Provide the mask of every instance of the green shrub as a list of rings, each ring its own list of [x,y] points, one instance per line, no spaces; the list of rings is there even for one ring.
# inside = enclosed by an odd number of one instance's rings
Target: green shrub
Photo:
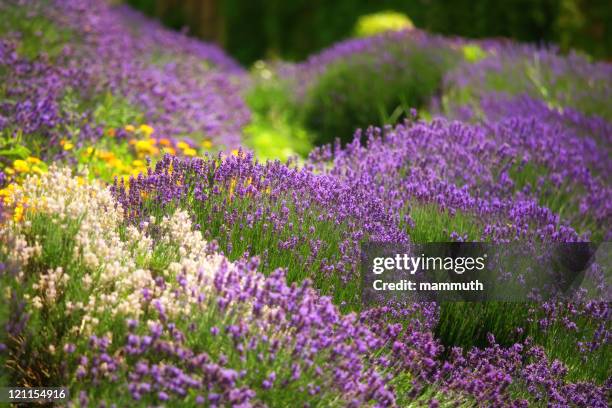
[[[452,64],[450,50],[439,48],[424,49],[404,41],[390,44],[386,47],[381,46],[376,48],[382,53],[363,53],[332,63],[309,90],[304,105],[304,122],[307,128],[315,132],[317,145],[332,142],[338,137],[344,142],[351,141],[356,128],[362,128],[372,125],[382,125],[395,123],[408,114],[409,109],[423,107],[438,92],[443,75]]]
[[[384,11],[382,12],[367,14],[358,18],[354,31],[355,31],[355,35],[361,37],[375,35],[387,31],[397,31],[405,29],[410,29],[414,28],[414,25],[410,19],[404,14],[393,11]]]

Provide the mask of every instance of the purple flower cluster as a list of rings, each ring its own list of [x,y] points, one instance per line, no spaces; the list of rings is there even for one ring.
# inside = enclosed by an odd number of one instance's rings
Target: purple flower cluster
[[[490,40],[478,43],[486,52],[486,57],[475,63],[462,64],[448,74],[445,79],[445,88],[464,95],[457,100],[462,104],[466,101],[464,97],[469,94],[468,102],[478,105],[483,97],[492,91],[517,95],[526,93],[535,98],[541,99],[556,107],[577,109],[588,115],[598,115],[608,120],[612,119],[612,113],[609,108],[609,101],[612,94],[612,66],[605,62],[593,62],[581,55],[572,52],[568,55],[563,55],[553,47],[544,48],[528,45]],[[454,103],[454,97],[449,102]]]
[[[497,136],[501,130],[437,119],[430,124],[422,122],[407,122],[394,128],[389,127],[383,130],[376,128],[367,129],[365,137],[358,131],[353,142],[344,148],[327,146],[311,152],[311,160],[315,168],[320,168],[332,159],[334,165],[326,172],[355,189],[369,188],[372,195],[383,201],[387,213],[396,214],[396,221],[402,221],[400,215],[405,214],[406,224],[411,225],[409,204],[430,203],[453,213],[459,210],[466,212],[483,224],[483,235],[481,239],[499,241],[522,239],[532,239],[562,241],[574,241],[579,239],[578,234],[557,215],[528,195],[512,194],[513,183],[508,173],[512,166],[521,163],[523,159],[518,150],[506,142],[500,143],[499,139],[506,140],[507,133]],[[365,146],[361,142],[362,137],[366,139]]]
[[[250,120],[250,114],[239,92],[241,68],[218,48],[195,40],[163,28],[157,23],[146,19],[140,14],[126,7],[110,7],[106,2],[97,0],[59,0],[54,2],[58,12],[54,17],[63,25],[71,28],[82,35],[82,61],[86,63],[84,68],[100,87],[125,97],[144,110],[146,122],[155,128],[159,137],[169,137],[184,136],[212,140],[214,144],[232,148],[239,146],[241,129]]]
[[[146,174],[131,180],[128,188],[117,182],[112,190],[133,224],[160,210],[184,205],[194,213],[206,238],[220,240],[224,249],[235,257],[245,254],[262,256],[264,264],[278,256],[299,261],[288,265],[290,281],[311,277],[319,288],[339,276],[344,285],[356,276],[360,239],[408,241],[408,235],[398,227],[405,218],[410,225],[410,207],[427,202],[452,213],[462,211],[483,224],[483,239],[495,240],[574,241],[582,238],[558,216],[525,192],[511,189],[508,168],[524,159],[521,155],[536,149],[539,145],[499,143],[505,128],[436,120],[430,124],[414,121],[392,128],[367,130],[365,144],[361,143],[361,133],[357,133],[355,141],[344,148],[330,146],[316,150],[305,167],[299,169],[276,162],[256,163],[249,154],[240,152],[235,156],[200,159],[179,159],[167,156]],[[377,334],[384,333],[383,344],[393,352],[393,358],[384,357],[377,363],[396,376],[409,371],[414,377],[407,398],[416,398],[430,384],[452,400],[461,395],[498,406],[525,406],[528,402],[512,400],[511,388],[522,383],[528,390],[530,399],[552,399],[560,405],[604,406],[608,387],[569,382],[557,362],[547,360],[540,349],[530,343],[519,343],[509,349],[492,343],[490,349],[454,350],[451,360],[441,359],[443,349],[430,333],[438,318],[436,305],[390,305],[361,312],[358,321]],[[557,321],[571,327],[578,318],[594,319],[602,323],[592,339],[577,345],[592,351],[609,343],[609,312],[600,301],[579,305],[545,304],[533,311],[532,316],[541,316],[542,331]],[[316,258],[321,248],[331,244],[337,235],[316,236],[325,224],[333,225],[340,238],[336,260]],[[260,232],[266,228],[279,238],[278,251],[268,245],[257,246],[258,241],[271,242]],[[261,380],[263,389],[271,389],[275,380],[267,377]],[[567,138],[569,148],[580,149],[579,140]],[[303,228],[314,220],[320,221],[314,231]],[[553,157],[541,163],[554,169]],[[232,245],[240,245],[241,251],[233,252]],[[397,320],[412,322],[403,326]]]
[[[600,387],[584,383],[568,383],[565,379],[568,371],[566,366],[558,360],[551,361],[541,347],[532,344],[529,339],[524,343],[518,343],[509,348],[503,348],[496,344],[494,336],[489,335],[490,346],[483,349],[473,349],[465,355],[460,348],[453,348],[449,361],[445,363],[441,370],[441,375],[446,378],[448,388],[462,393],[466,391],[475,396],[478,401],[487,401],[495,406],[528,406],[528,400],[511,401],[507,397],[506,390],[515,383],[521,383],[528,389],[532,403],[544,402],[552,406],[566,407],[573,406],[606,407],[607,403],[606,395],[609,391],[609,385]]]
[[[223,264],[215,274],[212,286],[185,285],[177,292],[159,280],[158,297],[168,290],[178,298],[181,291],[200,294],[196,312],[175,321],[168,318],[156,297],[146,296],[151,306],[147,324],[131,319],[128,323],[124,339],[91,336],[87,349],[70,356],[76,361],[75,375],[84,391],[78,396],[80,403],[105,399],[95,391],[114,384],[126,404],[130,400],[152,403],[191,403],[209,405],[258,406],[264,404],[318,404],[340,397],[344,405],[357,407],[373,403],[378,406],[400,406],[423,396],[434,386],[437,398],[496,406],[526,407],[529,400],[513,399],[510,388],[516,384],[523,384],[531,401],[553,401],[559,406],[606,407],[606,386],[601,387],[586,383],[571,383],[566,380],[567,370],[559,361],[549,361],[542,349],[527,341],[508,348],[499,347],[491,336],[489,347],[465,352],[456,347],[446,361],[439,359],[443,349],[417,315],[436,313],[426,304],[400,308],[387,307],[368,310],[360,314],[341,314],[328,297],[322,297],[305,282],[287,286],[285,273],[279,269],[266,278],[256,272],[257,262],[239,262],[236,269]],[[393,322],[400,317],[405,324]]]
[[[580,220],[589,217],[594,223],[609,227],[604,232],[606,241],[612,237],[612,230],[609,229],[612,224],[612,187],[607,176],[612,172],[612,165],[606,148],[612,144],[612,125],[605,120],[595,116],[587,116],[571,108],[557,110],[547,107],[544,102],[525,96],[507,99],[499,95],[491,95],[483,98],[481,105],[489,126],[493,128],[499,143],[504,141],[517,151],[524,162],[544,169],[536,183],[524,193],[542,197],[564,194],[571,200],[576,200],[571,203],[576,209],[573,214],[567,211],[563,214],[567,220],[581,227]]]
[[[360,406],[372,400],[382,406],[394,406],[395,399],[387,378],[378,372],[376,352],[385,346],[386,335],[379,335],[357,321],[356,315],[341,315],[328,298],[321,297],[307,284],[287,286],[283,271],[278,271],[266,278],[254,272],[255,263],[240,263],[235,270],[222,266],[215,275],[213,287],[189,286],[182,290],[203,292],[197,312],[179,324],[169,321],[161,309],[157,310],[157,320],[147,326],[133,320],[128,322],[128,331],[122,343],[92,336],[89,350],[78,358],[77,377],[92,397],[95,393],[94,385],[120,382],[134,401],[189,401],[199,404],[243,406],[257,406],[259,402],[323,401],[337,393],[350,406]],[[204,349],[193,348],[195,338],[209,346]],[[154,306],[157,299],[149,299]]]
[[[0,67],[2,71],[4,99],[0,104],[0,131],[14,137],[37,136],[37,141],[31,140],[31,145],[40,146],[46,154],[49,146],[59,147],[59,141],[67,136],[70,129],[79,128],[79,142],[94,141],[101,136],[103,130],[91,125],[90,113],[80,113],[70,109],[63,103],[67,90],[85,90],[90,86],[86,76],[71,60],[74,51],[68,47],[52,60],[46,55],[41,55],[35,60],[30,61],[18,55],[17,47],[20,42],[20,37],[16,34],[0,40]]]
[[[9,118],[19,118],[18,127],[29,133],[43,126],[53,128],[60,124],[60,103],[68,90],[87,90],[86,100],[92,96],[108,93],[128,101],[144,114],[144,120],[155,129],[154,137],[179,138],[192,138],[196,141],[207,140],[217,147],[234,148],[240,145],[241,128],[250,120],[250,113],[240,94],[240,87],[246,79],[241,68],[218,48],[165,29],[125,6],[114,7],[102,0],[57,0],[48,5],[31,4],[33,15],[43,17],[80,40],[65,46],[58,57],[51,62],[42,55],[39,61],[26,61],[15,52],[15,46],[3,40],[0,63],[10,69],[8,77],[16,82],[11,87],[17,103],[4,106],[0,122],[1,128]],[[85,121],[75,117],[72,123],[81,125]],[[78,113],[70,111],[73,116]]]
[[[329,279],[333,276],[340,277],[344,283],[357,277],[359,245],[364,238],[385,242],[408,242],[406,232],[400,231],[379,200],[373,199],[369,189],[356,189],[327,175],[317,175],[307,169],[301,169],[275,161],[263,163],[254,162],[252,154],[240,152],[225,158],[215,157],[182,160],[168,155],[146,174],[129,181],[129,188],[121,183],[115,183],[113,191],[131,222],[135,224],[160,210],[177,204],[189,209],[196,217],[194,223],[199,225],[205,239],[221,241],[226,254],[237,257],[248,254],[261,256],[266,268],[286,267],[276,259],[292,259],[304,275],[290,276],[293,280],[317,276],[321,279]]]

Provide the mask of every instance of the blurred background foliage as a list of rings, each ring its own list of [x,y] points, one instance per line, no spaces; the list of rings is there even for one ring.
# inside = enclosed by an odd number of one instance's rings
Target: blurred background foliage
[[[218,43],[243,64],[248,65],[259,59],[279,57],[288,60],[301,60],[335,42],[355,35],[355,26],[361,16],[389,10],[405,14],[416,27],[443,34],[476,38],[491,37],[506,37],[528,42],[551,42],[559,44],[563,49],[578,48],[597,58],[609,60],[612,56],[612,36],[608,22],[612,20],[612,7],[609,0],[381,0],[374,1],[356,0],[124,0],[172,28],[188,27],[190,33],[204,39]]]

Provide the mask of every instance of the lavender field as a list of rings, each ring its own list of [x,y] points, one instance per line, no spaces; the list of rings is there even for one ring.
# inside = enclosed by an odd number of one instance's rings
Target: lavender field
[[[123,4],[101,0],[0,0],[0,387],[69,387],[70,397],[53,406],[113,407],[608,407],[612,399],[612,317],[609,269],[594,263],[587,272],[597,279],[597,296],[573,301],[414,303],[390,302],[366,308],[361,299],[360,252],[364,242],[411,243],[443,242],[604,243],[612,239],[612,65],[581,53],[499,39],[470,40],[433,34],[415,28],[346,39],[297,63],[272,58],[245,69],[218,47],[167,28]]]

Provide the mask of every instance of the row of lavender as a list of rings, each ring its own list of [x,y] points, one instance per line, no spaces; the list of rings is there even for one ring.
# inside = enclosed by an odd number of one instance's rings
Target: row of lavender
[[[293,259],[305,254],[296,247],[297,234],[282,242],[282,234],[300,225],[301,217],[316,216],[323,224],[308,227],[309,237],[319,237],[319,245],[330,246],[327,230],[317,230],[327,224],[341,230],[340,252],[331,254],[334,259],[322,259],[313,251],[307,255],[319,260],[324,275],[313,274],[313,280],[341,278],[333,292],[350,285],[354,256],[348,246],[360,235],[381,233],[393,240],[393,227],[385,226],[385,217],[373,216],[372,205],[365,197],[354,198],[350,191],[337,191],[337,180],[277,165],[256,165],[247,157],[219,161],[193,159],[186,163],[169,157],[153,172],[132,185],[127,193],[120,186],[113,191],[96,182],[89,184],[63,169],[30,178],[14,192],[13,199],[30,201],[25,222],[11,223],[2,232],[6,328],[1,345],[8,383],[28,386],[60,384],[71,387],[74,406],[143,404],[148,405],[271,405],[403,406],[419,401],[433,406],[453,402],[462,405],[524,406],[544,400],[560,406],[606,406],[610,385],[568,380],[569,367],[557,359],[549,359],[546,350],[528,338],[509,347],[501,347],[490,334],[487,348],[451,349],[448,356],[432,332],[440,316],[437,304],[390,305],[344,314],[308,282],[288,285],[299,265],[289,264],[288,271],[274,270],[266,278],[257,271],[263,269],[257,260],[231,262],[219,252],[219,245],[202,239],[218,218],[234,218],[233,231],[256,232],[271,250],[286,250]],[[600,323],[609,320],[608,304],[592,302],[569,309],[555,309],[548,317],[572,326],[566,317],[587,316]],[[582,353],[588,359],[609,340],[598,336]],[[211,217],[210,224],[195,224],[196,217]],[[289,209],[291,197],[294,203],[306,202],[301,209]],[[240,175],[250,175],[251,180],[239,186]],[[145,217],[142,209],[164,211]],[[150,202],[137,203],[133,197],[150,197]],[[116,194],[132,200],[121,199],[123,206],[116,204]],[[250,197],[253,207],[238,198]],[[139,214],[139,222],[124,224]]]
[[[243,70],[217,47],[205,44],[165,29],[126,7],[110,7],[105,1],[75,0],[42,2],[17,0],[0,3],[7,24],[0,46],[0,62],[3,74],[3,102],[0,108],[0,130],[8,134],[21,134],[27,144],[41,144],[41,158],[67,157],[58,143],[63,139],[72,139],[76,147],[86,146],[100,138],[106,129],[115,128],[122,134],[124,125],[134,124],[129,119],[137,119],[153,127],[157,138],[180,138],[196,146],[204,140],[222,149],[234,149],[241,143],[241,129],[248,122],[250,114],[239,92],[239,87],[245,80]],[[101,98],[108,94],[112,104],[125,103],[130,114],[118,114],[108,120],[96,120],[96,112]],[[11,17],[23,26],[16,30],[10,24]],[[41,38],[31,46],[35,37]],[[33,48],[30,56],[27,52],[28,48]],[[43,31],[40,26],[51,28]]]
[[[512,47],[495,43],[482,45],[490,56],[450,73],[448,99],[466,88],[477,95],[466,101],[459,98],[442,100],[441,112],[464,119],[464,123],[438,119],[431,122],[419,121],[414,112],[403,125],[357,132],[353,143],[346,146],[326,146],[315,150],[303,168],[278,163],[256,164],[247,153],[228,158],[215,157],[184,161],[167,157],[146,175],[133,180],[128,187],[116,183],[113,191],[134,225],[178,207],[190,210],[194,224],[207,239],[215,239],[231,259],[255,254],[261,258],[264,272],[283,266],[290,281],[312,278],[319,290],[333,297],[343,310],[357,310],[359,243],[368,240],[405,242],[420,236],[436,239],[554,241],[567,242],[610,237],[612,190],[606,175],[612,170],[608,152],[612,134],[603,102],[609,93],[609,66],[574,57],[567,60],[551,52],[521,46],[513,50],[527,61],[544,57],[554,61],[541,68],[548,75],[536,92],[552,88],[560,77],[576,87],[590,81],[591,101],[599,116],[588,110],[580,111],[585,95],[568,86],[545,98],[526,86],[503,93],[466,85],[484,72],[503,75],[505,67],[490,69],[491,59],[498,62]],[[419,362],[416,375],[451,400],[459,400],[467,394],[490,405],[520,404],[522,391],[530,402],[541,400],[560,405],[605,405],[610,391],[608,356],[610,337],[610,311],[607,302],[547,303],[531,309],[515,331],[540,330],[542,343],[556,344],[544,352],[529,336],[511,346],[462,350],[475,358],[467,368],[456,361],[460,348],[444,354],[438,339],[431,363]],[[334,59],[373,50],[390,39],[378,38],[340,44],[338,57],[332,49],[302,66],[291,67],[291,75],[317,78]],[[513,354],[525,366],[507,371],[490,376],[499,387],[492,390],[480,376],[475,386],[463,370],[472,373],[497,358],[494,351]],[[361,311],[361,316],[415,317],[427,334],[440,322],[440,310],[404,308]],[[566,376],[583,380],[575,367],[597,364],[603,368],[602,386],[564,380]],[[397,378],[391,381],[398,402],[426,394],[423,383],[413,382],[408,390],[397,385]],[[532,384],[537,375],[533,355],[555,372],[556,380]],[[447,231],[427,231],[439,217],[447,217]],[[573,370],[554,357],[567,357],[578,349],[579,356],[567,362]],[[299,99],[309,92],[299,81],[296,94]],[[451,79],[462,69],[466,70],[463,82]],[[419,371],[431,364],[433,378]],[[601,279],[604,271],[595,268],[589,271]],[[468,388],[453,388],[460,377]],[[403,34],[391,36],[392,41],[407,40]],[[575,97],[578,109],[566,105]],[[607,289],[604,283],[600,288],[603,300]],[[548,361],[542,353],[554,354]],[[410,323],[405,330],[417,330]],[[523,370],[531,372],[526,381]]]

